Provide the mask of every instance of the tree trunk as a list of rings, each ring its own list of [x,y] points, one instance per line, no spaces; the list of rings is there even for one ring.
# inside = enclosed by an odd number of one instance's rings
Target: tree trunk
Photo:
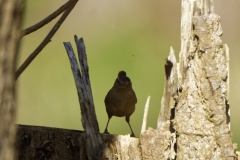
[[[0,160],[15,160],[14,155],[14,149],[15,136],[16,128],[14,124],[15,122],[16,102],[15,91],[15,70],[16,64],[17,54],[19,50],[19,42],[21,22],[22,18],[23,4],[23,0],[0,0]]]

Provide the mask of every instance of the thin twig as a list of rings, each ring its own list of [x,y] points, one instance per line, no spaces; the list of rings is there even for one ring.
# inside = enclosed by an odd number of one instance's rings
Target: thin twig
[[[63,14],[61,17],[53,27],[46,37],[45,38],[41,43],[29,56],[19,68],[16,72],[15,75],[15,79],[16,81],[21,74],[28,66],[40,52],[51,40],[51,39],[56,32],[59,28],[63,22],[69,14],[74,7],[76,5],[77,1],[71,5]]]
[[[149,106],[150,100],[150,96],[148,96],[145,106],[143,120],[141,131],[142,134],[146,129],[147,118]]]
[[[21,31],[21,39],[24,36],[29,34],[39,29],[50,22],[63,12],[72,5],[72,4],[77,2],[79,0],[70,0],[67,2],[51,14],[47,17],[36,24]]]

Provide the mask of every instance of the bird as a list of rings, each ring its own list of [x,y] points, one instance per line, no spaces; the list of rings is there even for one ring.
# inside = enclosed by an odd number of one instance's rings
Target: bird
[[[114,116],[121,117],[125,117],[125,119],[129,126],[131,131],[131,137],[135,137],[135,135],[130,124],[130,117],[133,113],[135,110],[135,105],[137,102],[137,98],[135,93],[132,87],[132,84],[130,78],[126,76],[126,72],[124,71],[120,71],[118,74],[118,76],[113,86],[109,91],[106,96],[104,100],[106,108],[107,116],[108,114],[108,119],[106,127],[104,132],[105,134],[109,134],[108,130],[108,126],[109,122],[113,115]]]

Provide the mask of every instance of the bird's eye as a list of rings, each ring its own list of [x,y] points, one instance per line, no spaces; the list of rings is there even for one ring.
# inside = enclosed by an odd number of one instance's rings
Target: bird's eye
[[[130,87],[131,86],[131,82],[128,82],[127,85],[127,87]]]
[[[120,80],[118,79],[117,78],[117,83],[120,84]]]

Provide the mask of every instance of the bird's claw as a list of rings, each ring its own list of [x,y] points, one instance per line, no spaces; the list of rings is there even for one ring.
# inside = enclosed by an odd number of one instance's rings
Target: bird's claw
[[[102,133],[105,134],[111,134],[106,130]]]
[[[132,137],[136,137],[134,133],[133,133],[129,136]]]

